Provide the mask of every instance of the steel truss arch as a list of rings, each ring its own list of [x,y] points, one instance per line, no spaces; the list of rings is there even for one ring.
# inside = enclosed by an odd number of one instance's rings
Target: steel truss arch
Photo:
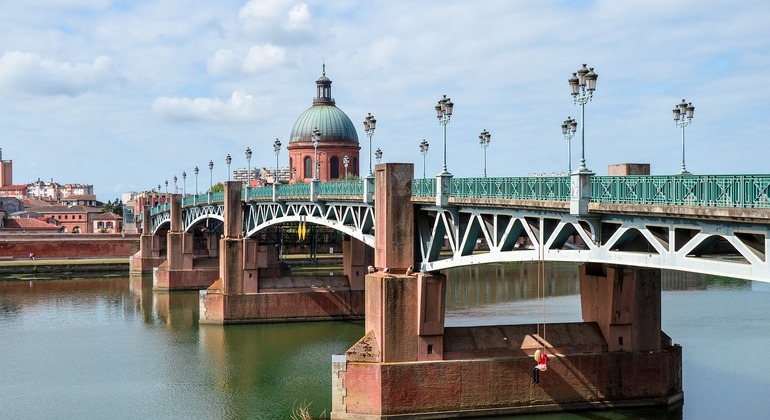
[[[224,223],[224,206],[220,204],[208,204],[200,206],[183,208],[183,230],[188,233],[192,228],[200,222],[207,219],[214,219]]]
[[[669,217],[627,216],[605,214],[584,218],[557,211],[504,208],[462,207],[443,208],[432,206],[423,206],[418,209],[417,231],[422,271],[434,271],[467,265],[502,262],[535,261],[541,256],[547,261],[586,262],[603,263],[686,271],[766,282],[770,282],[770,263],[767,258],[770,247],[770,225],[752,222],[741,223],[716,220]],[[480,240],[488,245],[482,250],[476,249]]]
[[[249,237],[268,227],[289,222],[308,222],[329,227],[346,234],[363,242],[370,247],[374,247],[374,237],[373,233],[374,221],[374,207],[368,204],[356,202],[332,202],[318,203],[306,202],[264,203],[253,202],[247,204],[244,209],[244,236]]]

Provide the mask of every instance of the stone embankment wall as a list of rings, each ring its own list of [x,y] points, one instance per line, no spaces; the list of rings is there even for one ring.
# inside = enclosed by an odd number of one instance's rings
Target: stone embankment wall
[[[42,258],[47,259],[55,258],[59,259],[100,258],[127,258],[139,251],[139,235],[83,234],[52,234],[48,235],[36,234],[34,235],[0,235],[0,259],[28,259],[30,254],[34,253],[36,259]]]

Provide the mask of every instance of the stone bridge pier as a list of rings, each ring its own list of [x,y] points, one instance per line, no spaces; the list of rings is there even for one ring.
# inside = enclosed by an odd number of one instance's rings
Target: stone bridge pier
[[[217,247],[211,247],[211,235],[208,236],[206,255],[195,256],[194,245],[194,233],[183,231],[182,195],[172,193],[170,203],[170,228],[166,236],[167,242],[166,251],[167,259],[161,263],[155,271],[153,285],[154,289],[165,290],[202,289],[209,287],[218,277],[218,268],[216,262]],[[213,258],[208,255],[214,254]]]
[[[366,316],[364,337],[345,353],[332,358],[332,419],[447,418],[517,414],[552,411],[678,404],[682,400],[681,351],[660,329],[660,271],[593,264],[580,267],[583,322],[547,325],[541,336],[536,325],[509,325],[466,327],[446,327],[444,322],[446,278],[438,273],[409,273],[408,266],[415,266],[415,208],[410,199],[413,164],[377,164],[375,198],[375,259],[377,267],[390,269],[366,275]],[[532,384],[533,353],[543,347],[549,356],[548,369],[540,375],[540,384]]]
[[[142,210],[142,232],[140,236],[140,248],[138,252],[130,258],[130,273],[152,273],[154,269],[166,260],[165,252],[165,248],[161,248],[161,237],[152,233],[151,226],[150,208],[146,206]]]
[[[243,238],[243,213],[241,197],[241,182],[229,181],[225,183],[224,233],[219,244],[219,255],[218,280],[202,294],[200,323],[225,324],[294,321],[361,319],[363,315],[363,272],[367,254],[364,244],[357,241],[346,241],[343,245],[345,272],[351,277],[343,276],[296,277],[291,275],[289,270],[279,262],[278,250],[275,246],[260,244],[255,238]]]

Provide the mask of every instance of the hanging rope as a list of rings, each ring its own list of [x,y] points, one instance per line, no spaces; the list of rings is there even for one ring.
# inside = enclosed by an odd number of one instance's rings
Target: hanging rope
[[[545,353],[546,327],[547,316],[545,298],[546,300],[545,288],[546,276],[544,250],[542,239],[542,237],[538,249],[537,278],[537,284],[538,290],[537,294],[538,304],[538,334],[541,338],[541,347]],[[541,322],[542,324],[542,331],[541,328]]]

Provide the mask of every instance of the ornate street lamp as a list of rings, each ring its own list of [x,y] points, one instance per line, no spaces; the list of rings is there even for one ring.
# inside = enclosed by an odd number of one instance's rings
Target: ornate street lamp
[[[178,192],[178,188],[177,183],[178,179],[176,175],[173,177],[174,185],[174,193],[177,194]]]
[[[443,95],[435,107],[435,109],[439,123],[443,128],[443,163],[441,175],[445,175],[449,174],[447,170],[446,157],[446,126],[449,122],[452,114],[454,104],[451,101],[446,95]]]
[[[429,149],[429,143],[424,139],[423,139],[419,146],[420,148],[420,153],[422,154],[423,158],[423,179],[427,178],[426,177],[426,168],[425,159]]]
[[[343,163],[345,170],[345,179],[347,179],[348,175],[348,168],[350,161],[349,157],[346,153],[343,157]]]
[[[315,162],[315,171],[313,180],[318,180],[318,174],[320,166],[320,162],[318,160],[318,150],[317,150],[321,135],[321,132],[316,128],[314,128],[312,134],[312,139],[314,148]]]
[[[252,152],[249,146],[246,150],[245,155],[247,159],[247,163],[248,167],[247,171],[247,188],[251,186],[250,182],[251,180],[251,168],[250,161],[252,156]]]
[[[183,184],[183,197],[187,196],[186,195],[186,179],[187,175],[185,171],[184,170],[182,174]]]
[[[483,150],[484,154],[484,177],[487,177],[487,154],[486,152],[491,140],[491,134],[485,129],[479,134],[479,139],[480,145]]]
[[[198,184],[198,179],[199,169],[196,165],[194,168],[195,182],[195,187],[196,193],[195,191],[196,197],[199,193]]]
[[[213,170],[214,164],[212,160],[209,161],[208,167],[210,170],[210,188],[209,192],[212,193],[213,191]]]
[[[169,184],[168,180],[165,180],[165,192],[167,196],[168,194],[168,184]]]
[[[564,137],[568,143],[568,173],[572,173],[571,166],[571,141],[574,136],[576,132],[577,126],[577,121],[568,116],[568,118],[563,122],[561,126]]]
[[[380,163],[383,155],[383,153],[380,148],[377,148],[376,152],[375,150],[375,158],[378,164]]]
[[[226,156],[225,161],[226,161],[228,176],[228,181],[232,180],[231,179],[231,172],[230,170],[232,159],[231,155],[228,153]]]
[[[586,168],[585,157],[585,104],[591,101],[596,87],[596,83],[598,76],[592,68],[588,68],[583,63],[583,67],[578,70],[577,73],[573,73],[572,77],[568,80],[570,87],[571,94],[574,99],[574,103],[581,105],[581,158],[577,172],[591,172]]]
[[[673,115],[676,126],[682,128],[682,161],[680,174],[691,174],[686,170],[685,161],[685,127],[689,125],[692,121],[694,113],[694,107],[692,103],[688,103],[682,98],[682,102],[675,106],[673,110]]]
[[[368,114],[363,122],[366,134],[369,139],[369,171],[368,175],[369,177],[373,176],[372,167],[372,138],[374,131],[376,127],[376,119],[369,112]]]
[[[275,173],[274,184],[278,184],[278,175],[279,155],[281,147],[281,143],[279,139],[277,137],[274,143],[273,147],[276,157],[276,162]]]

